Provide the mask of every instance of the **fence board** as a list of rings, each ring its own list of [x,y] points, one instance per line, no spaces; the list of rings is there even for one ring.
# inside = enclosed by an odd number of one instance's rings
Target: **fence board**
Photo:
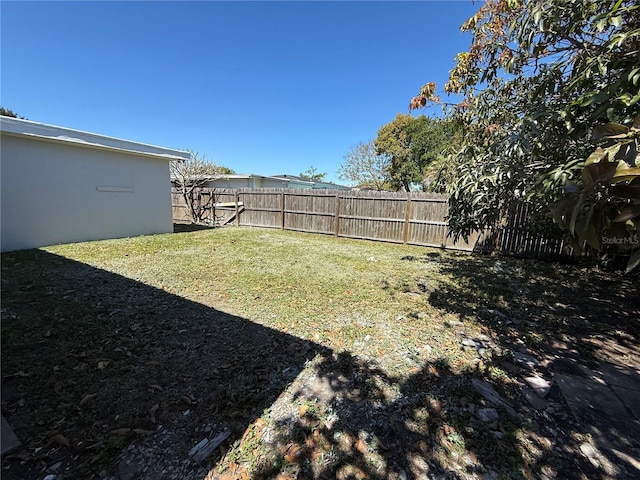
[[[446,218],[448,211],[448,202],[445,196],[435,194],[392,192],[365,192],[329,190],[271,189],[254,189],[226,190],[214,193],[216,201],[207,213],[218,224],[224,224],[231,220],[236,225],[275,228],[358,239],[381,241],[468,251],[480,251],[484,244],[502,254],[556,260],[562,260],[574,257],[572,252],[566,252],[565,242],[559,238],[547,238],[532,232],[528,226],[529,208],[524,204],[514,205],[502,226],[491,235],[473,233],[467,242],[462,239],[455,241],[449,234]],[[174,189],[172,193],[172,209],[174,222],[186,222],[189,218],[182,196]],[[203,189],[198,193],[204,203],[212,193]]]
[[[273,228],[281,228],[281,217],[280,192],[269,191],[239,190],[239,201],[243,203],[244,209],[240,216],[239,226],[251,226]]]

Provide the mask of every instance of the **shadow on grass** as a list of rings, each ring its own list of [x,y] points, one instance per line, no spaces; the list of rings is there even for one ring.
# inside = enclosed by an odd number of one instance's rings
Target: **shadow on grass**
[[[213,226],[185,223],[173,223],[173,233],[184,233],[203,230],[209,230],[214,229],[220,227]]]
[[[21,454],[4,462],[2,476],[7,479],[43,477],[42,468],[60,462],[67,478],[88,478],[102,468],[112,468],[122,447],[153,433],[159,425],[179,424],[175,448],[184,454],[205,436],[204,425],[213,431],[227,429],[236,437],[269,406],[312,358],[329,353],[328,349],[118,275],[39,250],[2,254],[2,376],[3,412],[26,447]]]
[[[65,478],[90,478],[104,468],[113,469],[121,449],[152,434],[159,424],[175,428],[173,449],[179,453],[178,462],[186,461],[188,450],[204,437],[227,428],[232,434],[224,449],[216,451],[205,465],[211,478],[272,478],[280,473],[293,478],[441,478],[462,479],[474,474],[515,478],[538,478],[551,472],[558,478],[607,478],[584,459],[574,456],[578,448],[571,425],[556,426],[555,436],[537,423],[541,415],[525,408],[521,417],[514,418],[498,407],[499,417],[489,422],[481,421],[478,410],[491,406],[472,386],[472,378],[484,377],[501,359],[486,358],[482,371],[459,371],[437,358],[414,369],[407,377],[391,377],[374,364],[345,353],[336,354],[330,349],[160,290],[134,280],[38,250],[2,254],[2,343],[3,411],[26,447],[22,454],[3,461],[3,478],[41,478],[50,466],[62,461]],[[499,302],[504,315],[535,315],[538,299],[518,289],[536,288],[542,276],[499,269],[474,257],[451,260],[438,256],[427,260],[441,262],[442,272],[460,279],[467,288],[450,284],[426,294],[436,307],[465,316]],[[578,315],[577,299],[553,292],[542,298],[560,313],[550,316],[554,329],[570,311]],[[487,325],[506,341],[512,338],[513,326],[494,314],[487,317]],[[507,399],[518,395],[513,386],[490,379]],[[525,431],[533,440],[524,452],[521,439]],[[141,478],[163,478],[153,467]],[[546,318],[528,318],[541,325]]]
[[[274,415],[273,424],[259,422],[252,431],[252,438],[246,440],[255,453],[256,441],[267,439],[270,449],[263,450],[247,469],[240,452],[222,465],[222,478],[278,478],[318,479],[401,479],[536,478],[608,478],[603,472],[592,467],[585,458],[564,453],[579,450],[579,445],[568,430],[553,438],[536,423],[534,416],[512,416],[503,408],[497,407],[498,416],[490,421],[483,420],[480,411],[492,407],[473,387],[472,379],[482,376],[478,371],[456,372],[445,362],[437,361],[426,364],[407,378],[390,378],[375,366],[345,352],[315,365],[313,373],[291,389],[287,401],[295,405],[288,415]],[[525,435],[532,439],[524,452],[522,439]]]
[[[638,464],[628,460],[638,455],[640,425],[633,416],[603,402],[604,411],[590,403],[598,397],[607,398],[613,392],[594,379],[593,369],[600,378],[602,368],[608,369],[606,362],[613,364],[618,373],[613,381],[629,385],[630,391],[639,389],[640,355],[640,307],[639,272],[630,275],[541,262],[504,258],[470,256],[462,258],[440,258],[440,273],[454,279],[429,295],[430,304],[442,310],[454,313],[461,317],[479,321],[488,328],[502,349],[502,355],[492,357],[493,363],[500,368],[507,367],[522,378],[533,373],[514,366],[514,356],[520,354],[529,355],[541,360],[542,364],[534,369],[549,378],[553,375],[571,375],[564,382],[569,385],[564,392],[581,424],[576,427],[576,432],[592,434],[595,443],[612,464],[612,469],[623,468],[618,478],[634,478],[638,473]],[[607,418],[607,413],[617,411],[623,416],[617,418]],[[626,399],[630,409],[635,401]],[[612,396],[611,402],[621,402]]]
[[[592,358],[599,339],[615,340],[618,345],[632,349],[638,349],[636,340],[640,335],[640,272],[627,275],[537,261],[500,257],[473,256],[463,257],[442,257],[438,259],[440,273],[455,280],[444,284],[429,294],[429,303],[441,310],[454,313],[463,318],[478,319],[505,338],[521,338],[532,347],[538,347],[556,355],[560,351],[570,356]]]

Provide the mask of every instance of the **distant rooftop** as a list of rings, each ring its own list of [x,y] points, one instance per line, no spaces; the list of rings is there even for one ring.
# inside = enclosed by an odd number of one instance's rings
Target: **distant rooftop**
[[[296,184],[304,185],[308,188],[342,189],[350,189],[350,187],[329,182],[317,181],[312,181],[299,176],[286,174],[282,175],[273,175],[271,176],[255,174],[216,174],[214,175],[199,175],[198,178],[202,180],[208,180],[212,181],[218,179],[232,180],[235,179],[246,179],[257,178],[293,182]],[[171,179],[175,178],[173,175]]]
[[[300,182],[305,182],[314,185],[326,185],[322,188],[330,188],[333,186],[340,188],[351,188],[346,186],[333,183],[334,182],[316,181],[310,180],[306,178],[300,176],[285,174],[281,175],[275,175],[271,178],[281,178],[295,181]]]

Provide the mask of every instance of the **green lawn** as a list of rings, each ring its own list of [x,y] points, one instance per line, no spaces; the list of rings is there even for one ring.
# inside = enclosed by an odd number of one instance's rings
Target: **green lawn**
[[[113,469],[121,448],[149,436],[160,423],[181,429],[175,448],[183,453],[200,440],[203,424],[231,430],[231,439],[208,459],[207,468],[228,478],[288,475],[293,478],[398,478],[426,466],[435,474],[480,476],[488,471],[509,478],[536,478],[548,467],[562,478],[577,471],[596,479],[586,459],[549,448],[539,437],[574,449],[581,437],[568,419],[528,408],[519,391],[525,371],[513,363],[512,352],[523,345],[541,360],[564,348],[578,352],[585,360],[608,357],[588,341],[598,335],[621,339],[637,336],[637,280],[547,263],[472,255],[418,247],[360,241],[264,229],[228,228],[59,246],[2,255],[2,347],[3,411],[28,449],[8,462],[5,478],[27,478],[43,464],[61,461],[68,466],[68,478],[92,477],[100,469]],[[471,386],[472,377],[487,380],[520,412],[518,419],[501,412],[499,421],[489,424],[479,421],[475,412],[486,403]],[[319,378],[326,378],[332,398],[299,393]],[[487,351],[465,347],[462,340],[482,338]],[[287,429],[277,422],[278,415],[290,418]]]
[[[329,347],[379,358],[378,349],[398,353],[393,359],[402,372],[406,362],[405,350],[421,346],[412,344],[418,327],[424,339],[434,334],[443,335],[443,325],[448,320],[456,320],[460,315],[432,307],[427,296],[439,286],[451,286],[450,275],[442,273],[442,260],[469,259],[468,254],[455,254],[416,247],[340,239],[262,229],[229,229],[50,247],[45,251],[94,266],[261,324]],[[373,352],[361,343],[367,335],[378,342]],[[411,316],[418,313],[438,321],[411,322]],[[443,343],[435,346],[444,356],[447,346]],[[496,295],[488,301],[498,301],[500,294]]]

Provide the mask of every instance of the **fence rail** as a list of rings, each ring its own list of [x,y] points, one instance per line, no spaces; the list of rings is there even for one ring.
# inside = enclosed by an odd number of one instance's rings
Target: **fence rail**
[[[573,258],[573,254],[560,238],[550,238],[532,233],[527,223],[529,213],[527,205],[515,205],[504,225],[489,235],[476,233],[466,241],[461,239],[457,241],[450,237],[446,219],[448,205],[447,196],[427,193],[379,192],[359,192],[338,190],[262,189],[247,189],[215,191],[204,188],[197,192],[195,201],[205,209],[205,222],[213,224],[273,228],[342,237],[469,251],[490,250],[509,255],[557,260]],[[174,223],[189,221],[185,202],[175,189],[172,195]]]

